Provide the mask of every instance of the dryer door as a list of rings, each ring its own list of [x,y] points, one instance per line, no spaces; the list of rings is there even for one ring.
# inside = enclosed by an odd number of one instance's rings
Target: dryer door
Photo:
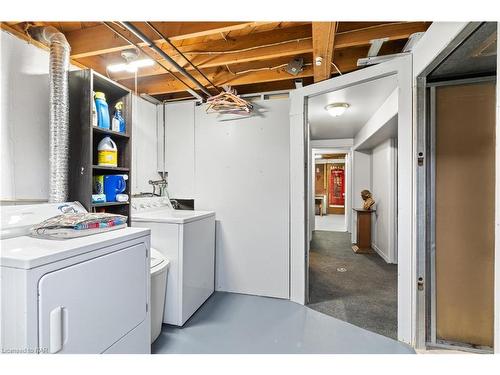
[[[39,344],[41,349],[47,348],[49,353],[102,353],[145,319],[147,314],[147,278],[149,278],[149,267],[146,249],[142,243],[44,275],[39,282]]]

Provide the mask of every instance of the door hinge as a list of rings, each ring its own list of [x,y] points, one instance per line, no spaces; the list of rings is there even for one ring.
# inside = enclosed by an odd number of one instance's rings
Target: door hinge
[[[417,283],[417,287],[419,291],[423,291],[424,289],[424,282],[422,277],[419,277]]]
[[[418,162],[418,166],[423,166],[424,164],[424,157],[422,152],[420,152],[419,151],[417,160]]]

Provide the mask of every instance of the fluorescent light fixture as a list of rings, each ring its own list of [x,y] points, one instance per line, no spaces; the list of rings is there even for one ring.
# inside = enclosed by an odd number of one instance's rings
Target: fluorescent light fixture
[[[154,65],[154,61],[151,59],[139,59],[141,60],[136,60],[126,63],[113,64],[106,67],[111,72],[119,72],[124,71],[132,73],[137,72],[138,68],[147,67]]]
[[[342,115],[349,108],[349,104],[347,103],[334,103],[327,105],[325,108],[331,116],[336,117],[338,117]]]

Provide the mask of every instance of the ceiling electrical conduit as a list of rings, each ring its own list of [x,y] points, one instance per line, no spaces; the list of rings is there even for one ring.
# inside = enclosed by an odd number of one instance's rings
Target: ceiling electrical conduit
[[[111,23],[107,22],[102,23],[111,30],[115,34],[123,39],[131,45],[135,47],[142,52],[151,59],[158,65],[180,82],[186,87],[186,91],[190,93],[192,96],[196,97],[200,96],[192,90],[191,86],[186,83],[186,82],[176,75],[171,71],[164,65],[159,61],[145,51],[143,49],[139,44],[135,43],[128,38],[123,35],[115,29]],[[123,28],[119,24],[118,27]]]
[[[130,22],[120,22],[125,28],[145,43],[153,50],[161,56],[172,65],[183,75],[191,81],[207,96],[211,96],[211,94],[206,87],[202,84],[161,49],[143,33],[138,29]]]
[[[211,85],[215,88],[217,88],[215,84],[195,65],[171,42],[169,38],[164,35],[150,22],[146,21],[146,24],[163,40],[182,57],[190,66],[194,69]]]

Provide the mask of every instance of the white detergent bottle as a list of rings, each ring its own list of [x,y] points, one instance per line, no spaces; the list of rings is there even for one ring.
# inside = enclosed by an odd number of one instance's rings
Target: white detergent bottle
[[[118,151],[116,143],[108,136],[100,141],[98,145],[98,165],[100,166],[117,167],[117,157]]]

